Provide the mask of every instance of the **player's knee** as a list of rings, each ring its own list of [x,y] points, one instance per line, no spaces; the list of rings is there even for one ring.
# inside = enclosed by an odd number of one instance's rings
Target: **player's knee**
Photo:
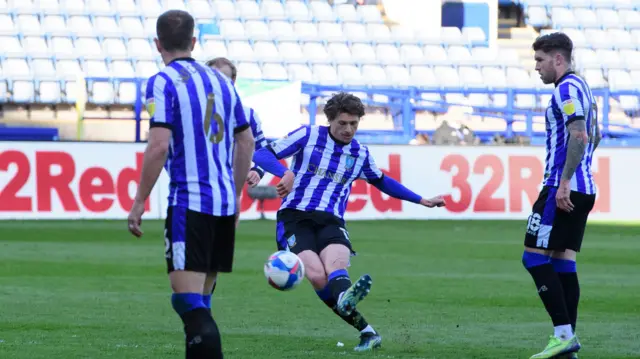
[[[186,313],[190,312],[199,308],[205,308],[202,293],[174,293],[171,298],[172,306],[178,315],[182,317]]]
[[[310,282],[314,288],[316,290],[320,290],[326,287],[327,283],[327,277],[325,272],[324,269],[318,270],[313,270],[309,271],[305,268],[307,278]]]
[[[556,273],[573,273],[577,272],[577,267],[576,262],[577,261],[568,259],[560,258],[552,258],[551,261],[552,264]]]
[[[350,250],[344,245],[332,244],[325,248],[320,254],[320,258],[322,259],[325,269],[326,273],[331,273],[338,270],[346,269],[349,265],[350,254]]]
[[[551,257],[545,254],[527,251],[524,251],[522,258],[522,262],[524,267],[528,269],[534,267],[546,264],[551,263]]]

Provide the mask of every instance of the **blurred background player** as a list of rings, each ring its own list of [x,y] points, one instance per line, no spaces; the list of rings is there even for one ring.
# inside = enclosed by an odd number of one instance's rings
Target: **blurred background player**
[[[252,108],[246,105],[244,108],[245,115],[250,124],[255,141],[255,151],[256,151],[266,146],[268,142],[262,130],[261,123],[256,111]],[[218,57],[207,62],[208,66],[215,68],[221,72],[235,83],[237,76],[237,68],[229,59],[222,57]],[[255,187],[260,181],[264,174],[263,170],[257,166],[253,166],[249,172],[247,182],[250,186]]]
[[[148,144],[145,153],[140,183],[133,207],[129,215],[129,230],[138,237],[142,235],[140,225],[145,203],[164,166],[170,178],[169,204],[165,224],[166,260],[173,293],[172,306],[183,321],[186,338],[186,359],[223,358],[220,333],[202,294],[210,294],[218,272],[231,272],[234,252],[235,232],[240,197],[254,150],[254,140],[239,97],[230,81],[190,56],[195,44],[194,20],[189,13],[178,10],[169,10],[157,19],[155,43],[166,67],[147,81],[146,99],[151,118]]]
[[[429,207],[444,206],[441,196],[428,200],[412,192],[393,179],[383,174],[377,167],[367,147],[361,144],[354,138],[361,118],[364,114],[364,106],[358,97],[344,92],[333,96],[324,106],[329,126],[304,126],[288,134],[285,138],[274,141],[268,146],[256,152],[254,161],[267,171],[281,178],[277,190],[283,201],[277,216],[277,239],[279,249],[293,251],[304,262],[306,275],[322,300],[347,322],[361,331],[361,340],[355,351],[366,351],[380,346],[382,338],[356,310],[356,306],[370,291],[372,280],[369,275],[364,275],[352,285],[347,269],[353,250],[343,217],[353,180],[363,179],[390,196]],[[278,160],[294,156],[290,170],[283,166]]]
[[[571,39],[565,34],[558,32],[538,37],[532,46],[535,53],[536,70],[544,84],[555,84],[555,90],[547,111],[546,122],[548,135],[546,148],[547,152],[544,185],[529,217],[523,257],[523,263],[533,278],[540,297],[552,320],[555,330],[545,350],[530,358],[552,358],[564,353],[566,358],[578,358],[576,353],[581,347],[575,332],[580,292],[576,266],[576,252],[580,251],[588,217],[595,203],[596,187],[591,169],[593,154],[601,138],[597,122],[597,109],[596,102],[587,83],[573,72],[571,62],[573,46]]]

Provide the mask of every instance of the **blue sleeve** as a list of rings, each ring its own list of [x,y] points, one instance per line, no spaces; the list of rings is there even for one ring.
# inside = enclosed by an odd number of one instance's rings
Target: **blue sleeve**
[[[265,147],[255,152],[253,159],[256,166],[260,167],[266,171],[274,175],[282,178],[284,174],[288,169],[278,161],[278,159],[274,153],[269,147]]]
[[[392,178],[387,176],[383,176],[382,178],[376,181],[371,182],[372,186],[373,185],[381,191],[395,198],[419,204],[422,198],[422,197],[415,193],[410,190]]]

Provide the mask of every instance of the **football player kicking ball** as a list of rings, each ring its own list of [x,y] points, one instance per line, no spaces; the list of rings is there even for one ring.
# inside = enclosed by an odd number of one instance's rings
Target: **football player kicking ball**
[[[340,93],[333,96],[325,105],[324,111],[330,126],[303,126],[255,153],[254,160],[256,165],[281,178],[277,188],[278,194],[283,200],[277,215],[277,241],[279,250],[289,250],[298,255],[305,265],[306,276],[322,301],[344,320],[361,332],[360,344],[355,347],[355,351],[365,351],[380,347],[382,338],[356,309],[357,304],[369,293],[372,283],[371,277],[365,274],[352,284],[347,269],[351,255],[355,254],[352,247],[343,217],[353,181],[362,178],[390,196],[432,208],[445,206],[442,196],[425,199],[409,190],[393,179],[383,174],[377,167],[367,147],[354,139],[361,118],[364,114],[364,105],[355,95]],[[287,169],[278,160],[293,156],[291,169]]]

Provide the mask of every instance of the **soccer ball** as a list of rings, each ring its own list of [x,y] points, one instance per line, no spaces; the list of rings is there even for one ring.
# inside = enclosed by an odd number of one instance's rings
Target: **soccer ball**
[[[287,291],[295,288],[301,283],[304,278],[305,272],[303,263],[297,255],[288,251],[279,251],[272,254],[268,259],[264,266],[264,273],[270,285],[276,289],[283,291]]]

